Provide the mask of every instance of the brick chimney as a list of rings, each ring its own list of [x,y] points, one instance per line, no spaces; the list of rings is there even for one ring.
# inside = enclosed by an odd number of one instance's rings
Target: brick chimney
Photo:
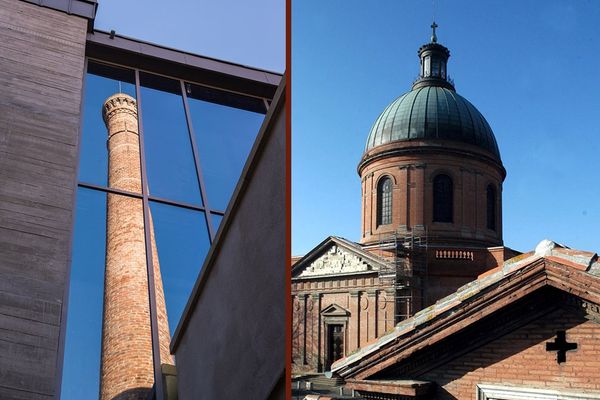
[[[154,381],[148,282],[146,262],[143,209],[141,199],[112,194],[107,194],[106,256],[100,394],[101,400],[146,399]],[[142,193],[137,108],[135,99],[128,95],[120,93],[107,98],[103,106],[103,118],[108,131],[108,148],[109,162],[108,183],[111,188]],[[170,336],[160,269],[151,216],[149,217],[158,321],[161,363],[174,364],[169,351]]]

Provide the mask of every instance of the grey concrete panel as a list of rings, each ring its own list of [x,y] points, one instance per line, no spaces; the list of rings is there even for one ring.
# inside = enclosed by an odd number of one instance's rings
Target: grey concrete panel
[[[277,384],[285,366],[285,215],[285,112],[282,87],[277,91],[281,97],[276,99],[258,138],[215,241],[174,338],[172,345],[177,361],[179,399],[267,399]]]

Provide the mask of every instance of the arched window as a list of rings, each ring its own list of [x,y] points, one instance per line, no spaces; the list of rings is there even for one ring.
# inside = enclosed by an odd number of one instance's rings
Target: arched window
[[[453,185],[452,180],[449,176],[442,174],[435,176],[433,183],[433,222],[453,222]]]
[[[377,190],[377,226],[391,224],[392,220],[392,182],[390,178],[386,177],[381,180],[378,185]]]
[[[489,184],[486,191],[487,219],[487,228],[496,231],[496,191],[493,185]]]

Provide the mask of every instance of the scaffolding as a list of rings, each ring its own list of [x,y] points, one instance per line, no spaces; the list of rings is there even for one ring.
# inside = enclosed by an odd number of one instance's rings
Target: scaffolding
[[[424,294],[424,282],[427,275],[427,262],[428,236],[426,227],[414,227],[410,229],[399,229],[392,233],[380,234],[376,252],[385,261],[378,274],[380,285],[393,291],[392,299],[386,296],[386,302],[391,303],[394,308],[393,324],[412,316],[421,309],[425,303]]]

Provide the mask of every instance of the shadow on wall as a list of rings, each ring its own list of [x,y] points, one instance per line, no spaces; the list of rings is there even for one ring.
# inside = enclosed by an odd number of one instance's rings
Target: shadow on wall
[[[153,389],[146,387],[142,388],[136,388],[127,390],[119,394],[110,400],[145,400],[154,398],[155,397],[151,394]]]

